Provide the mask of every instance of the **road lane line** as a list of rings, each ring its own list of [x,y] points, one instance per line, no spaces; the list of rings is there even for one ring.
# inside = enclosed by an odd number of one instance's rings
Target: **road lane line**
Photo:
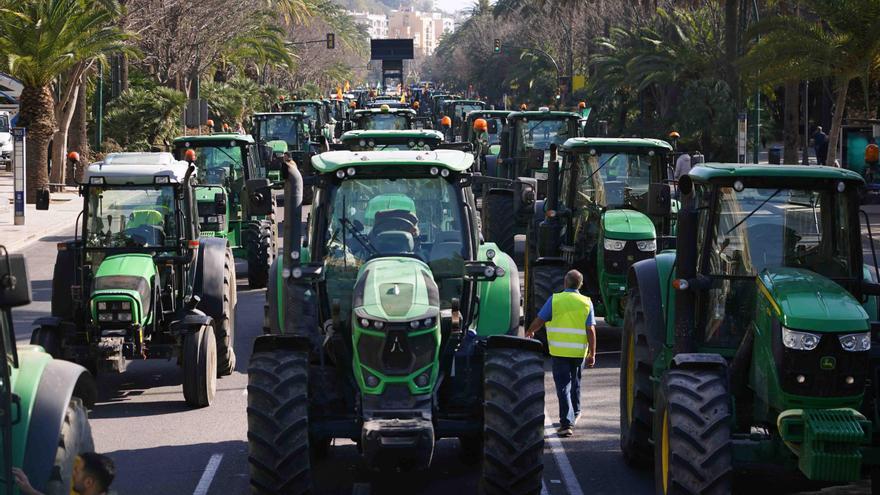
[[[541,495],[549,495],[545,481],[542,479]]]
[[[550,415],[545,407],[545,437],[550,446],[551,451],[553,454],[567,490],[566,493],[570,495],[583,495],[583,491],[579,483],[568,458],[565,452],[564,446],[559,438],[555,433]]]
[[[207,495],[210,486],[222,460],[223,454],[218,453],[212,455],[207,464],[200,480],[192,495]]]

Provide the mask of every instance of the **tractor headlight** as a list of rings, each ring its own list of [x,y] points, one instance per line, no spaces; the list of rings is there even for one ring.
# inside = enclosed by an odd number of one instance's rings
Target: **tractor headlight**
[[[639,251],[646,252],[652,252],[656,251],[656,240],[652,239],[651,240],[637,241],[637,247]]]
[[[127,301],[125,301],[121,303],[121,309],[126,310],[130,310],[131,308],[131,303]]]
[[[118,321],[123,322],[130,322],[132,321],[132,317],[131,313],[118,313],[117,316]]]
[[[855,352],[868,351],[871,347],[871,339],[870,332],[864,332],[866,333],[861,333],[841,335],[838,337],[842,348],[846,351]]]
[[[609,251],[622,251],[626,246],[626,241],[622,240],[610,239],[605,238],[604,243],[604,248]]]
[[[101,322],[108,322],[113,321],[113,314],[111,313],[99,313],[98,316],[98,321]]]
[[[790,349],[810,351],[816,349],[820,341],[821,335],[817,335],[812,333],[796,331],[782,326],[782,341],[785,346]]]
[[[103,311],[107,309],[107,302],[103,302],[103,301],[97,303],[97,308],[99,311]]]

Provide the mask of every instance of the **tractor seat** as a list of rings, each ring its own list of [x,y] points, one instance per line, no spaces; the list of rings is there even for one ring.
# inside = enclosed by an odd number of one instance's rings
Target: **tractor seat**
[[[410,233],[414,232],[418,222],[417,217],[409,211],[399,209],[397,210],[389,210],[377,212],[375,216],[374,225],[370,233],[372,241],[382,233],[390,231],[402,231]]]
[[[161,227],[164,225],[164,219],[161,213],[155,210],[135,210],[130,214],[130,218],[125,228],[130,229],[146,225]]]
[[[414,252],[414,241],[412,235],[408,231],[392,230],[382,232],[375,236],[373,244],[379,254],[410,254]]]

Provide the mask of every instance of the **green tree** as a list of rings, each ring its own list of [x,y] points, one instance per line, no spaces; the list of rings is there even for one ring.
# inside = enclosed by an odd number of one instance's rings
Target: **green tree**
[[[880,68],[880,6],[880,0],[800,0],[805,12],[803,17],[790,15],[767,18],[754,26],[748,34],[759,38],[740,61],[741,67],[758,83],[783,83],[794,77],[804,80],[828,77],[833,81],[836,95],[829,138],[827,163],[833,164],[837,157],[837,149],[843,116],[846,111],[847,94],[851,83],[856,80],[864,81]]]
[[[24,86],[21,97],[20,124],[28,129],[27,142],[27,177],[28,183],[27,202],[34,202],[37,190],[48,186],[48,143],[57,126],[54,107],[53,84],[61,74],[82,77],[69,73],[72,69],[84,71],[89,61],[121,49],[124,35],[115,24],[120,11],[114,0],[0,0],[0,63],[12,75],[21,81]]]
[[[172,139],[180,134],[179,126],[186,97],[184,93],[162,86],[153,88],[132,88],[122,93],[108,108],[105,118],[105,137],[125,149],[135,151],[150,151],[155,145],[169,150]]]

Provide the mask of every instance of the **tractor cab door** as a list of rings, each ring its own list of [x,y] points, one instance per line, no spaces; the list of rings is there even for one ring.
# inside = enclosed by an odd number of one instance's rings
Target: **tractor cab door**
[[[12,473],[12,468],[15,464],[12,441],[12,425],[20,420],[19,402],[13,400],[11,377],[11,370],[17,367],[17,357],[11,321],[11,315],[9,309],[0,309],[0,331],[3,335],[0,339],[0,352],[5,357],[6,365],[0,367],[0,409],[0,457],[2,457],[2,467],[0,471],[0,495],[11,495],[16,485]]]

